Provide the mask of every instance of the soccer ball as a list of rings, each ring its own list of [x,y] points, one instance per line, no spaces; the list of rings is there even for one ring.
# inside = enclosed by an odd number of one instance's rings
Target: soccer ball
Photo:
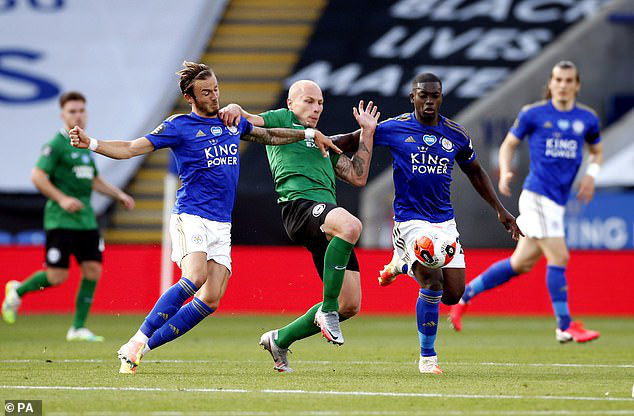
[[[417,260],[421,262],[424,267],[436,269],[443,267],[451,261],[456,253],[457,246],[457,242],[455,238],[442,230],[433,230],[422,236],[417,239],[414,244],[414,250]]]

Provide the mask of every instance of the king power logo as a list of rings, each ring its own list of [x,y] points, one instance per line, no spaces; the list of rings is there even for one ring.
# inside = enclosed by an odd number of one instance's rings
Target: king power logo
[[[207,161],[207,167],[229,165],[238,165],[238,145],[234,143],[228,144],[213,145],[204,149],[205,158]]]

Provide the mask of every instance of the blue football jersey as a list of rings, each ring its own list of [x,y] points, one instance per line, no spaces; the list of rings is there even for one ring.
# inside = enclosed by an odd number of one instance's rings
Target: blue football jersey
[[[465,129],[453,121],[441,116],[438,126],[425,126],[416,119],[414,113],[409,113],[384,121],[377,126],[374,137],[374,145],[379,146],[386,146],[390,149],[393,159],[393,179],[395,188],[394,209],[394,221],[424,220],[434,223],[444,222],[453,218],[454,213],[450,198],[450,187],[454,162],[465,164],[472,162],[476,157],[470,138]]]
[[[591,109],[581,104],[576,104],[572,110],[563,112],[556,109],[550,100],[536,103],[523,108],[510,131],[515,136],[521,140],[528,136],[530,163],[529,173],[525,180],[523,188],[545,196],[561,205],[565,205],[568,199],[574,179],[582,162],[584,142],[590,144],[595,144],[601,141],[598,116]]]
[[[145,136],[153,145],[155,149],[170,148],[175,156],[176,166],[182,185],[178,191],[175,205],[172,212],[177,214],[185,213],[220,222],[231,222],[231,215],[235,201],[239,171],[239,145],[240,137],[251,132],[252,125],[242,117],[238,126],[227,127],[217,118],[204,118],[191,113],[184,115],[176,115],[168,118],[151,133]]]

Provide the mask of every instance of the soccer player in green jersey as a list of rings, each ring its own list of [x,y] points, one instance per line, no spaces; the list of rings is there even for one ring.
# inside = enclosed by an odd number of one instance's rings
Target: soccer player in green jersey
[[[107,182],[99,175],[90,150],[73,148],[70,144],[68,132],[76,125],[84,127],[86,122],[85,97],[79,92],[67,92],[60,97],[61,116],[64,125],[43,148],[39,159],[32,173],[32,181],[39,191],[48,198],[44,213],[44,228],[46,232],[46,269],[37,271],[22,282],[13,280],[6,283],[2,312],[3,320],[10,324],[14,323],[22,297],[28,293],[59,285],[68,279],[70,254],[74,255],[81,269],[82,278],[76,300],[76,308],[73,322],[65,337],[69,341],[103,341],[103,337],[93,334],[85,325],[97,283],[102,271],[102,252],[104,248],[90,200],[93,189],[121,202],[126,209],[134,208],[134,200],[120,189]]]
[[[275,363],[275,370],[282,372],[292,371],[288,363],[287,354],[289,346],[295,341],[320,333],[331,343],[341,345],[344,341],[339,322],[355,315],[360,309],[361,293],[359,266],[353,247],[358,240],[362,229],[361,221],[343,208],[337,206],[335,188],[335,176],[355,186],[364,186],[367,180],[372,150],[372,139],[380,114],[371,101],[365,109],[362,100],[352,111],[361,128],[356,134],[360,144],[351,159],[345,155],[332,155],[328,158],[323,158],[313,142],[306,140],[283,146],[267,146],[266,150],[282,214],[283,223],[288,235],[293,241],[306,247],[311,253],[316,269],[323,281],[323,301],[316,304],[303,315],[283,328],[266,332],[261,338],[260,344],[271,353]],[[315,128],[323,110],[323,98],[321,90],[315,82],[302,80],[293,84],[288,91],[287,108],[268,111],[259,115],[250,114],[236,104],[230,104],[220,111],[219,115],[226,125],[235,125],[242,116],[254,125],[269,128],[287,128],[300,129]]]

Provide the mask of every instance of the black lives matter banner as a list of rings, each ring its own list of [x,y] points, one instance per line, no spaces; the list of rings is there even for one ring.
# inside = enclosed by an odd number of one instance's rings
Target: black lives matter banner
[[[442,113],[452,116],[474,100],[485,95],[506,79],[517,66],[539,54],[543,48],[572,24],[597,11],[607,1],[597,0],[374,0],[330,1],[317,26],[316,30],[288,84],[298,79],[312,79],[320,84],[324,92],[326,104],[320,127],[330,133],[355,127],[350,108],[361,98],[371,98],[377,101],[384,117],[409,111],[411,107],[407,98],[410,80],[419,72],[433,72],[443,80],[445,99]],[[285,105],[281,96],[280,105]]]

